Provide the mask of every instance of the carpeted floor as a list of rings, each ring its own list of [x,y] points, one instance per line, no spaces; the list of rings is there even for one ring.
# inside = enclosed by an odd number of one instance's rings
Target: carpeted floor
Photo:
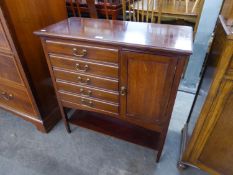
[[[179,171],[176,167],[179,154],[180,135],[180,131],[183,126],[188,114],[193,96],[179,91],[171,122],[167,138],[162,157],[160,163],[155,164],[155,153],[153,150],[117,139],[86,129],[72,126],[73,132],[69,135],[65,130],[63,123],[59,122],[57,126],[48,134],[43,134],[37,131],[34,126],[16,117],[12,114],[4,111],[0,109],[0,175],[205,175],[205,173],[193,168],[189,168],[183,171]]]

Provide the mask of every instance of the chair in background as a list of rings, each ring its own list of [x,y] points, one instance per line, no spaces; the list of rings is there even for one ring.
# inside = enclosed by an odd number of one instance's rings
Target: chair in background
[[[96,18],[102,18],[111,19],[115,20],[118,19],[122,12],[122,4],[120,0],[76,0],[66,0],[66,5],[69,16],[78,16]]]
[[[133,21],[144,22],[155,22],[160,23],[165,20],[170,19],[176,20],[179,19],[189,21],[195,24],[194,28],[197,29],[197,27],[204,0],[122,0],[123,14],[123,20]]]
[[[81,14],[82,12],[80,6],[80,4],[84,4],[78,0],[66,0],[66,1],[68,12],[72,12],[72,16],[80,16],[81,18],[82,14]],[[87,7],[87,10],[85,11],[88,11],[90,17],[92,18],[96,18],[98,17],[97,12],[95,5],[95,0],[85,0],[85,3]]]

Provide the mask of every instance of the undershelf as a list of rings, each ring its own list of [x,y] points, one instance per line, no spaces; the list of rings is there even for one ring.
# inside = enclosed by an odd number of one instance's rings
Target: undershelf
[[[73,113],[74,114],[70,117],[69,122],[72,124],[86,128],[112,136],[132,143],[137,144],[156,150],[158,149],[158,145],[159,139],[160,134],[156,132],[145,129],[131,124],[127,122],[122,121],[122,120],[105,115],[92,112],[78,110]]]

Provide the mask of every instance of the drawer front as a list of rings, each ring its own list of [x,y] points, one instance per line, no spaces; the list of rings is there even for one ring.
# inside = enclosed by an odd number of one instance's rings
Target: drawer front
[[[51,53],[63,54],[73,56],[79,58],[83,58],[87,59],[96,60],[107,62],[118,63],[118,49],[114,48],[103,47],[94,45],[86,45],[79,43],[68,41],[70,42],[60,42],[48,40],[46,42],[46,47],[48,52]]]
[[[95,87],[104,89],[109,90],[118,91],[118,80],[109,79],[97,77],[89,75],[77,73],[70,72],[62,70],[56,69],[54,69],[54,74],[56,79],[64,80],[76,83],[79,85],[91,87]]]
[[[59,81],[57,81],[57,86],[59,91],[66,91],[68,92],[77,94],[84,97],[90,97],[111,102],[118,103],[119,99],[119,94],[117,92],[113,92],[101,90],[95,88],[85,87],[87,86],[82,86],[75,84]]]
[[[21,84],[22,82],[21,75],[20,77],[19,71],[17,67],[13,56],[9,56],[4,54],[0,54],[0,78],[1,78],[15,82]]]
[[[110,65],[102,64],[94,62],[87,61],[79,59],[73,59],[70,57],[64,57],[60,56],[50,55],[50,58],[52,66],[65,69],[69,69],[70,70],[79,72],[84,73],[94,74],[102,76],[109,77],[118,78],[118,66],[116,65]]]
[[[108,103],[101,101],[95,100],[91,98],[82,97],[78,95],[71,94],[63,92],[59,92],[59,95],[62,101],[66,101],[77,105],[77,109],[80,106],[87,108],[87,110],[91,108],[94,109],[106,111],[114,113],[118,113],[119,109],[119,105],[117,104],[112,103]]]
[[[0,105],[4,107],[5,106],[12,109],[12,111],[16,111],[28,114],[34,116],[36,115],[36,113],[33,107],[29,97],[27,93],[26,89],[17,87],[17,86],[12,87],[8,85],[1,83],[0,84]]]

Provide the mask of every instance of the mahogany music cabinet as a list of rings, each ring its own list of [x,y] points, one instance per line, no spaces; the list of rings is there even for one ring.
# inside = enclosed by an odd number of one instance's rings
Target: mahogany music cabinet
[[[45,28],[34,33],[41,37],[42,42],[59,103],[67,131],[70,132],[69,122],[92,129],[129,141],[158,150],[157,161],[159,161],[166,136],[170,119],[176,96],[178,87],[184,68],[185,62],[192,52],[193,33],[191,27],[119,21],[98,19],[78,18],[73,17]],[[72,116],[68,118],[65,108],[70,108],[78,110]]]

